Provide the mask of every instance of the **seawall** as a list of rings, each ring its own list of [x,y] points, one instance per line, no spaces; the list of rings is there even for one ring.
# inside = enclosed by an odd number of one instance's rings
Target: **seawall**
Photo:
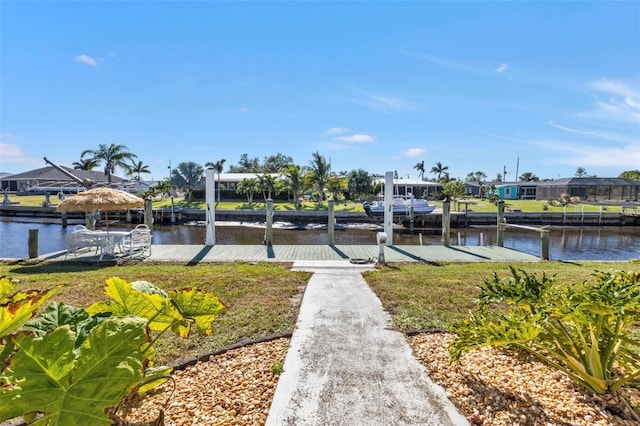
[[[506,223],[559,226],[640,226],[640,212],[610,213],[611,212],[593,213],[531,212],[505,212]],[[0,217],[57,218],[62,219],[62,214],[53,207],[8,205],[0,207]],[[496,225],[497,213],[465,212],[451,212],[451,228],[462,228],[475,225]],[[274,220],[296,223],[327,223],[327,212],[323,210],[315,211],[288,211],[274,210]],[[216,210],[214,218],[218,221],[260,222],[265,221],[266,210]],[[442,224],[442,212],[438,209],[431,214],[415,216],[413,226],[416,228],[440,228]],[[175,223],[184,223],[194,221],[202,221],[206,219],[205,211],[200,209],[174,209]],[[371,218],[362,212],[346,212],[336,211],[335,216],[337,222],[381,223],[382,219]],[[154,209],[153,214],[155,223],[171,223],[171,209]],[[127,211],[113,211],[108,213],[110,220],[127,220]],[[131,221],[135,223],[144,221],[143,210],[130,210]],[[82,212],[67,212],[67,219],[83,219],[86,215]],[[411,226],[410,220],[407,216],[396,219],[407,227]]]

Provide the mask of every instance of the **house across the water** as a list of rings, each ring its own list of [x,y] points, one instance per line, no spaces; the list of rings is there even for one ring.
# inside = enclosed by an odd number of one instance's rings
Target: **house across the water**
[[[550,181],[526,182],[507,182],[494,184],[496,193],[501,199],[508,200],[524,199],[547,200],[559,199],[565,194],[585,201],[590,200],[595,202],[614,201],[638,201],[640,197],[640,182],[621,178],[566,178]]]

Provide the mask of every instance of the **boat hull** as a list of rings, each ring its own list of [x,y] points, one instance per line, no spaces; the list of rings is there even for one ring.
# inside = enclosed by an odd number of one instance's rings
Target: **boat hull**
[[[368,216],[379,217],[385,216],[384,215],[385,208],[383,203],[373,203],[375,204],[364,203],[363,208],[364,206],[365,211]],[[435,205],[425,205],[422,204],[418,205],[413,205],[413,215],[423,215],[431,213],[435,210]],[[393,216],[410,216],[411,210],[412,205],[393,205]]]

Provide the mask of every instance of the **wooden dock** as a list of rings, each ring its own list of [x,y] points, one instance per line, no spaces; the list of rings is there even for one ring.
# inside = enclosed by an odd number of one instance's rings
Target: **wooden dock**
[[[245,261],[250,262],[270,261],[277,262],[290,262],[302,260],[317,260],[331,261],[335,260],[370,261],[377,262],[378,245],[275,245],[271,246],[261,245],[217,245],[213,246],[195,245],[153,245],[149,256],[144,260],[159,261],[184,262],[190,264],[205,262]],[[495,246],[451,246],[447,247],[439,245],[394,245],[383,248],[386,262],[484,262],[497,261],[515,262],[540,261],[539,257],[507,248]],[[60,261],[78,261],[99,262],[99,256],[93,251],[84,252],[76,256],[62,251],[40,256],[39,260]],[[102,262],[125,260],[120,254],[113,256],[105,255]]]

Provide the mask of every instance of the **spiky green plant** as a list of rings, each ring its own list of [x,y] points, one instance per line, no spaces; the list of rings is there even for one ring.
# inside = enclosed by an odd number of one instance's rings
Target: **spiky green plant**
[[[511,279],[501,279],[496,274],[481,285],[477,311],[471,313],[468,319],[454,324],[452,329],[456,336],[450,347],[450,352],[454,359],[459,359],[462,353],[483,346],[506,346],[525,350],[565,373],[579,384],[598,394],[614,393],[627,383],[640,375],[640,341],[629,331],[640,324],[640,273],[610,273],[598,272],[594,273],[595,281],[559,287],[552,284],[555,278],[544,275],[540,279],[523,271],[511,268]]]

